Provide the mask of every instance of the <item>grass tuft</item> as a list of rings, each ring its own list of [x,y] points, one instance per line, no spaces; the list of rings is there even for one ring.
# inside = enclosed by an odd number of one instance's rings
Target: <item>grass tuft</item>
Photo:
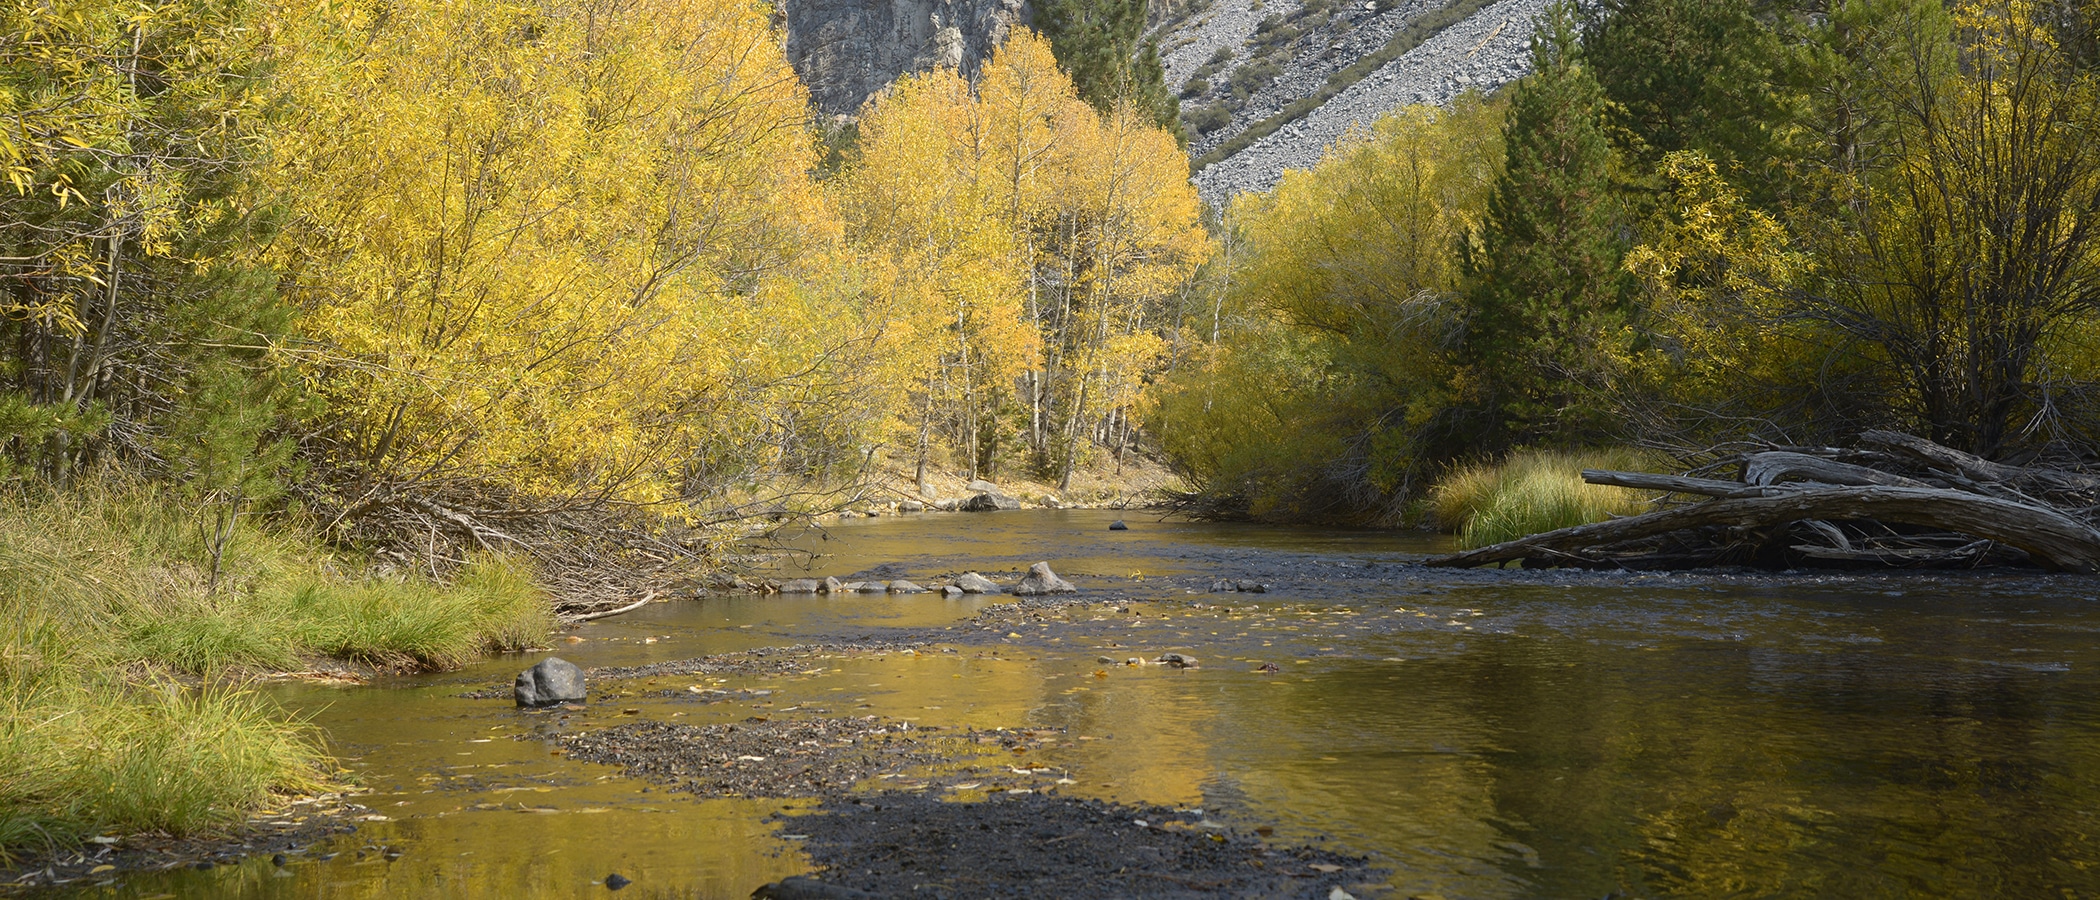
[[[1430,510],[1440,528],[1458,533],[1462,547],[1476,548],[1543,532],[1647,511],[1654,493],[1615,487],[1584,484],[1579,475],[1583,469],[1640,470],[1658,462],[1637,450],[1617,448],[1581,451],[1519,451],[1498,464],[1483,463],[1455,468],[1430,491]]]
[[[112,481],[39,496],[28,490],[0,495],[0,864],[30,849],[71,847],[95,833],[151,831],[184,834],[235,824],[274,795],[322,790],[332,768],[317,733],[234,681],[246,670],[282,670],[323,655],[400,670],[451,668],[487,651],[520,649],[541,639],[554,625],[549,604],[520,562],[495,555],[471,560],[451,583],[354,577],[312,537],[239,519],[213,573],[214,515],[150,485]]]

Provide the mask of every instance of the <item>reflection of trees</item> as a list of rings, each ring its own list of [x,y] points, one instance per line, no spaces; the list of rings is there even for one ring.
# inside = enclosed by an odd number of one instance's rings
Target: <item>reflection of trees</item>
[[[1933,657],[1896,657],[1888,648],[1805,653],[1714,641],[1679,643],[1654,653],[1607,645],[1506,640],[1489,643],[1462,661],[1475,717],[1493,726],[1492,776],[1495,812],[1512,837],[1536,849],[1546,867],[1532,874],[1545,896],[1623,890],[1639,895],[1717,897],[2023,896],[2038,895],[2074,874],[2066,860],[2090,861],[2093,852],[2071,828],[2093,807],[2091,730],[2065,723],[2043,700],[2054,676],[1962,662],[1965,648],[1985,658],[2003,655],[1999,647],[1964,648],[1960,631],[1917,642],[1934,650]]]

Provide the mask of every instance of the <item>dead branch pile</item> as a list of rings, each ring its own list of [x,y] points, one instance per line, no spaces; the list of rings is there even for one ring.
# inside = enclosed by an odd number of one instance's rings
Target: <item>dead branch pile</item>
[[[2085,574],[2100,573],[2100,477],[2068,467],[2018,466],[1991,461],[1910,435],[1886,431],[1862,433],[1858,448],[1764,447],[1733,455],[1701,470],[1708,476],[1734,468],[1735,479],[1589,470],[1582,473],[1586,482],[1665,492],[1659,509],[1639,515],[1557,530],[1429,560],[1428,565],[1464,567],[1520,561],[1527,567],[1686,568],[1722,565],[1948,567],[2024,565]]]

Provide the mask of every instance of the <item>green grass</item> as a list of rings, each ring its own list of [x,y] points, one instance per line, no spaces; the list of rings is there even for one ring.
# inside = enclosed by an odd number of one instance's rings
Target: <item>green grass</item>
[[[1519,451],[1500,463],[1463,466],[1450,471],[1430,492],[1430,511],[1439,527],[1459,534],[1462,547],[1481,547],[1538,533],[1647,511],[1654,493],[1585,483],[1579,478],[1582,469],[1643,470],[1658,462],[1640,451],[1620,448],[1582,451]]]
[[[213,512],[148,485],[114,481],[53,493],[29,489],[0,495],[0,862],[41,846],[67,847],[97,833],[151,831],[184,834],[231,824],[278,795],[316,791],[333,771],[317,733],[238,685],[246,673],[294,668],[311,658],[329,657],[397,670],[447,669],[489,651],[523,648],[541,640],[553,624],[548,604],[517,562],[495,556],[473,560],[450,582],[371,577],[293,529],[238,522],[212,580]]]

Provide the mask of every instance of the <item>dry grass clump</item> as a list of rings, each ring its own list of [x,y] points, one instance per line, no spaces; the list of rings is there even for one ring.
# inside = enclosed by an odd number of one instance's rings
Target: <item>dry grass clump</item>
[[[1518,451],[1499,463],[1480,463],[1452,469],[1430,492],[1430,511],[1439,527],[1459,534],[1462,547],[1481,547],[1533,534],[1647,511],[1655,493],[1583,483],[1579,473],[1584,469],[1643,470],[1660,462],[1648,454],[1628,447],[1577,451],[1543,450]]]

